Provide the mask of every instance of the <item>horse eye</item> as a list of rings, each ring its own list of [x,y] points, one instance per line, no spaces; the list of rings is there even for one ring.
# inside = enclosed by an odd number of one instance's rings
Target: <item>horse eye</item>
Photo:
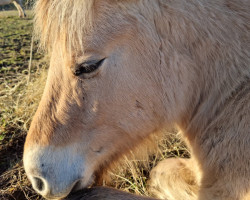
[[[78,65],[74,68],[73,67],[72,71],[75,76],[78,76],[82,74],[88,74],[93,72],[99,68],[102,64],[105,59],[104,57],[103,59],[96,61],[97,60],[87,61],[82,63]]]

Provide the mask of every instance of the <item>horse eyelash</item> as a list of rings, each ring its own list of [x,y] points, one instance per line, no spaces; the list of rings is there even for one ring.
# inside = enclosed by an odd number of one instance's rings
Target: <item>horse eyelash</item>
[[[98,69],[102,64],[105,59],[104,57],[103,59],[102,59],[98,61],[95,60],[84,62],[76,66],[73,70],[73,74],[76,76],[78,76],[82,74],[88,74]]]

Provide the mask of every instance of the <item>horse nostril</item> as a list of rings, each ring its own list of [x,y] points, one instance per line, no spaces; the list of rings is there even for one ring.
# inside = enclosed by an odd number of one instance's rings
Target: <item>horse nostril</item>
[[[34,177],[34,188],[41,192],[42,191],[44,190],[44,185],[45,187],[43,180],[37,177]]]

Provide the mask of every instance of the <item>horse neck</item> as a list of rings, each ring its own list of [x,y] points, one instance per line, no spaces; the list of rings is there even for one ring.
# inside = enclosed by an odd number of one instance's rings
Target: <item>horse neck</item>
[[[158,22],[155,26],[161,41],[161,47],[163,55],[161,63],[165,64],[164,70],[163,74],[166,76],[165,80],[166,96],[167,94],[169,85],[176,86],[177,93],[172,95],[177,97],[175,107],[177,110],[176,117],[179,124],[184,130],[190,129],[194,123],[197,131],[200,131],[210,122],[204,119],[213,119],[220,111],[221,105],[245,82],[250,79],[250,71],[248,65],[250,61],[249,54],[249,41],[247,44],[247,34],[250,28],[248,24],[250,17],[247,11],[239,13],[232,7],[225,7],[224,4],[216,2],[209,3],[196,1],[188,2],[178,1],[158,1],[158,12],[153,12]],[[167,74],[173,74],[177,77],[169,78]],[[201,127],[200,130],[196,127]]]

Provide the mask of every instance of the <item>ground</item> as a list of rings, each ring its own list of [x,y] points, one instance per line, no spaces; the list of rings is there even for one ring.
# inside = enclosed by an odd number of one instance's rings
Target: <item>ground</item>
[[[0,12],[0,199],[12,200],[13,199],[21,200],[25,199],[34,200],[43,199],[33,191],[23,169],[22,160],[23,144],[33,115],[36,109],[41,96],[46,78],[48,63],[48,59],[38,49],[37,41],[34,41],[31,49],[32,39],[32,16],[30,11],[27,11],[28,17],[25,19],[18,18],[17,11]],[[189,155],[184,145],[176,136],[171,133],[159,141],[155,147],[154,150],[139,159],[132,154],[128,157],[123,157],[123,163],[113,170],[108,172],[110,179],[102,184],[104,184],[137,194],[150,195],[147,190],[147,181],[149,177],[149,171],[162,159],[175,156],[182,157],[188,157]]]
[[[37,106],[37,102],[39,100],[40,96],[36,91],[33,96],[31,89],[31,85],[35,83],[35,79],[42,74],[42,70],[46,67],[42,53],[38,53],[36,43],[33,45],[34,47],[32,51],[31,74],[30,76],[28,68],[30,61],[30,56],[32,32],[32,19],[31,12],[28,12],[28,17],[25,19],[20,19],[17,14],[17,11],[9,11],[7,12],[0,12],[0,199],[27,199],[26,195],[31,196],[34,194],[30,187],[29,183],[25,177],[21,162],[24,140],[31,117],[32,111]],[[38,97],[34,97],[35,93]],[[26,98],[28,94],[30,97]]]

